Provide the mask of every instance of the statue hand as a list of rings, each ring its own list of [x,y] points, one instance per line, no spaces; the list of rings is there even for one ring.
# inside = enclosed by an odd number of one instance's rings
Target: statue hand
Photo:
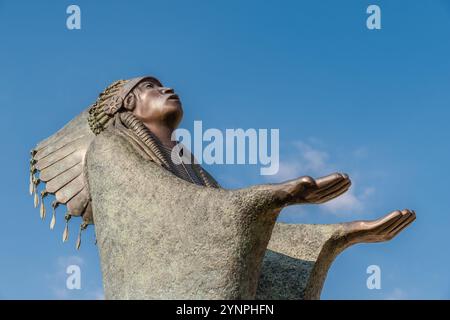
[[[397,210],[392,212],[381,218],[370,221],[355,221],[344,224],[345,228],[345,237],[349,244],[360,243],[364,242],[366,243],[387,241],[392,239],[416,219],[416,215],[414,210],[405,209],[401,211]]]
[[[351,185],[351,182],[347,174],[335,173],[330,175],[316,179],[309,176],[305,176],[280,184],[279,187],[280,197],[286,205],[297,204],[320,204],[336,198],[347,191]]]

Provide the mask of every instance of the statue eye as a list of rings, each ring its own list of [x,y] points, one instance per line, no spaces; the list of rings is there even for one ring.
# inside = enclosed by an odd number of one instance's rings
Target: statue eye
[[[152,88],[155,86],[151,83],[147,83],[145,87],[148,88]]]

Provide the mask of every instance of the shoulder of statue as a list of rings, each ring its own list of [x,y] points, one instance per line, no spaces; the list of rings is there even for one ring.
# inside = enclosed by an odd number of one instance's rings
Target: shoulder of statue
[[[89,149],[86,157],[87,161],[96,162],[105,162],[112,161],[119,158],[126,162],[126,158],[135,155],[137,156],[136,160],[140,162],[152,162],[164,167],[157,155],[141,141],[141,139],[125,126],[117,126],[112,123],[107,128],[95,137]]]
[[[105,159],[105,154],[114,155],[127,154],[131,152],[135,152],[134,148],[133,148],[131,139],[118,129],[113,127],[110,127],[105,130],[99,134],[95,136],[88,150],[87,155],[87,160],[92,159],[98,159],[100,160]]]

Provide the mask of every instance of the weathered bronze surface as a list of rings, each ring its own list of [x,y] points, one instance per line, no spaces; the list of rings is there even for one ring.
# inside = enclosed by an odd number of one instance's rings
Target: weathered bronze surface
[[[54,135],[41,142],[31,151],[30,190],[36,207],[41,202],[40,212],[42,219],[47,215],[43,199],[49,195],[55,195],[50,229],[56,224],[55,208],[65,203],[67,209],[63,242],[68,238],[68,222],[72,216],[81,216],[83,220],[76,244],[78,249],[81,242],[81,231],[98,219],[96,230],[102,262],[106,298],[223,298],[318,299],[329,267],[336,256],[350,245],[363,242],[378,242],[392,239],[415,219],[415,212],[409,210],[395,211],[375,221],[361,221],[332,225],[291,225],[275,223],[277,216],[284,207],[299,204],[322,204],[343,194],[351,187],[351,181],[345,173],[335,173],[316,179],[305,176],[282,183],[262,185],[234,191],[222,189],[212,176],[195,162],[175,164],[169,155],[177,143],[170,138],[183,117],[182,103],[172,88],[164,87],[155,77],[142,77],[129,80],[116,81],[102,92],[96,102]],[[169,256],[163,259],[154,252],[148,252],[145,260],[135,270],[135,265],[140,258],[132,254],[139,241],[151,243]],[[184,220],[167,225],[158,214],[170,208]],[[189,233],[196,228],[198,233],[207,232],[210,241],[189,240]],[[199,220],[186,230],[193,215],[185,215],[191,211],[205,216],[204,226]],[[125,273],[129,270],[142,275],[138,278],[112,277],[113,273]],[[124,264],[123,257],[112,254],[111,250],[130,252],[130,260]],[[216,251],[230,262],[224,263],[217,257],[201,250]],[[190,258],[184,257],[189,263],[179,261],[185,252],[190,252]],[[156,241],[149,232],[162,233]],[[133,226],[131,233],[124,233],[119,224],[125,229]],[[217,267],[213,270],[204,265],[209,262]],[[171,265],[166,274],[162,271],[165,264]],[[38,191],[40,182],[46,183],[44,188]],[[233,239],[228,249],[222,246]],[[184,246],[179,253],[172,248]],[[118,205],[111,206],[115,196]],[[168,237],[173,242],[164,243]],[[238,221],[230,224],[230,218]]]

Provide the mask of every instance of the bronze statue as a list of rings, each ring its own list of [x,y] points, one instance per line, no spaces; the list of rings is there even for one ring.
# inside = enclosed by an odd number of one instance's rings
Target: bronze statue
[[[415,220],[415,212],[409,210],[395,211],[375,221],[360,221],[330,225],[302,225],[276,223],[277,216],[284,207],[297,204],[320,204],[340,196],[350,188],[351,183],[347,174],[335,173],[316,179],[306,176],[282,183],[262,185],[236,190],[225,190],[189,154],[190,163],[175,164],[170,155],[178,142],[171,140],[172,134],[182,120],[183,111],[180,99],[173,89],[165,87],[154,77],[142,77],[129,80],[116,81],[102,92],[95,103],[55,134],[40,143],[31,151],[30,190],[36,207],[41,201],[40,212],[42,218],[46,217],[45,196],[55,195],[50,229],[54,227],[56,220],[56,208],[64,203],[67,208],[63,241],[68,239],[68,222],[72,216],[81,216],[82,221],[76,247],[80,247],[82,231],[95,220],[106,298],[190,298],[251,299],[255,298],[282,299],[318,299],[329,267],[337,254],[350,245],[363,242],[377,242],[390,240]],[[45,187],[38,191],[40,182],[45,183]]]

